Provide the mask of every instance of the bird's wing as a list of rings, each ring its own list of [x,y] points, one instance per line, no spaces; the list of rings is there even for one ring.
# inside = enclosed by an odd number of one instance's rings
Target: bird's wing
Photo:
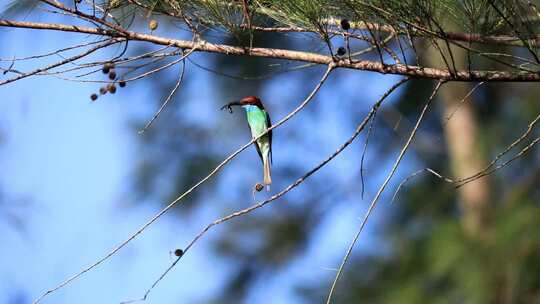
[[[254,145],[255,147],[257,152],[261,159],[261,160],[263,163],[264,165],[264,159],[263,161],[262,153],[259,146],[257,142],[256,141]]]
[[[270,163],[272,163],[272,131],[271,129],[268,133],[269,138],[269,142],[270,150],[269,148]],[[265,111],[266,113],[266,124],[267,128],[270,128],[272,126],[270,117],[267,111]],[[260,152],[259,153],[260,155]]]

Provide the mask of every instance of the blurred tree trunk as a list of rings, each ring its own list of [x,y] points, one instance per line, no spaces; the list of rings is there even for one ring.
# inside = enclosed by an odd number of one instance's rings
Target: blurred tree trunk
[[[478,130],[477,121],[475,117],[473,101],[471,99],[461,105],[457,111],[454,111],[459,102],[467,95],[472,87],[467,83],[451,83],[446,85],[440,93],[444,110],[444,115],[443,119],[446,124],[444,128],[445,137],[448,147],[448,154],[450,159],[453,175],[457,178],[462,178],[470,176],[479,171],[485,166],[485,159],[479,143],[480,136]],[[489,182],[488,178],[482,178],[465,185],[458,189],[459,200],[462,213],[462,221],[465,232],[473,236],[481,234],[485,227],[487,216],[487,210],[489,199]],[[453,114],[451,119],[446,122],[446,117]]]
[[[458,179],[470,176],[484,168],[486,164],[485,156],[480,146],[478,124],[475,114],[473,96],[469,96],[465,102],[460,103],[473,87],[470,83],[460,82],[452,82],[444,85],[439,92],[439,98],[442,102],[443,112],[443,126],[453,178]],[[490,199],[489,178],[484,177],[458,188],[459,203],[462,214],[462,225],[467,235],[478,236],[486,229],[487,219],[488,203]],[[453,62],[444,44],[439,44],[450,67],[467,68],[467,54],[461,49],[452,48]],[[447,66],[440,53],[436,48],[430,48],[427,59],[431,64],[443,67]],[[451,119],[447,119],[451,114]]]

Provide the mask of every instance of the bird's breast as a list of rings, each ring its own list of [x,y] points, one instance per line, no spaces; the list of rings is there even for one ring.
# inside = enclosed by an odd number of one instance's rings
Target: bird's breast
[[[246,111],[247,120],[253,137],[257,137],[266,131],[267,127],[266,126],[266,114],[264,111],[257,108],[257,110]]]

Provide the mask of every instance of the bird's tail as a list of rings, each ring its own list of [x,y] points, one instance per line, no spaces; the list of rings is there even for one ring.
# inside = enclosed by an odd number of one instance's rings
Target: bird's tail
[[[268,155],[268,153],[265,153],[263,160],[264,174],[264,183],[267,187],[267,191],[271,190],[269,185],[272,183],[271,176],[270,165],[270,161]]]

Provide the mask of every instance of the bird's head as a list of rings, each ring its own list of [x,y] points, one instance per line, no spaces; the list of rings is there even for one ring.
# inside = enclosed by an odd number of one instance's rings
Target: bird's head
[[[265,109],[261,101],[258,97],[254,96],[248,96],[238,100],[230,102],[222,107],[221,106],[221,110],[225,109],[226,108],[228,109],[231,114],[232,112],[232,107],[235,106],[250,106],[248,105],[256,106],[261,109]]]

